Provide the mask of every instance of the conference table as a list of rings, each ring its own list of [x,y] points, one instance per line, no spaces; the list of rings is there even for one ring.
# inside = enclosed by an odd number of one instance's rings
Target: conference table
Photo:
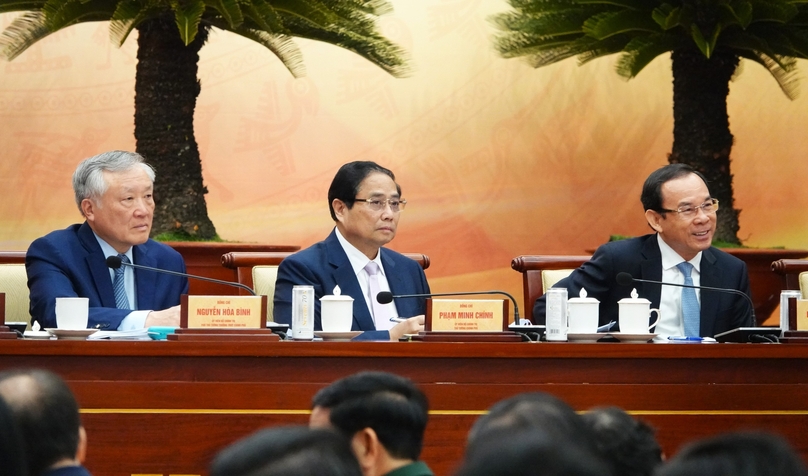
[[[362,370],[383,370],[412,378],[426,393],[430,402],[430,415],[422,458],[440,475],[450,475],[462,457],[466,435],[476,418],[497,401],[522,392],[545,391],[562,398],[579,411],[607,405],[619,406],[654,426],[665,452],[670,455],[695,438],[738,429],[764,429],[785,435],[804,458],[808,456],[808,443],[803,437],[808,424],[808,344],[492,343],[385,342],[248,342],[11,340],[0,342],[0,369],[31,367],[50,369],[65,378],[78,398],[89,440],[86,465],[94,475],[204,475],[218,449],[262,427],[307,423],[311,397],[331,381]]]

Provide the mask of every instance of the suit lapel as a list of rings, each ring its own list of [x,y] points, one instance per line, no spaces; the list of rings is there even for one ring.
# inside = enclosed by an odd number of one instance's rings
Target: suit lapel
[[[700,294],[700,335],[705,336],[712,336],[715,317],[718,310],[719,298],[719,293],[709,291],[705,292],[703,290]],[[716,258],[711,249],[703,250],[700,265],[700,285],[712,287],[721,287],[719,271],[716,265]]]
[[[103,307],[108,307],[115,308],[116,306],[112,282],[109,269],[106,265],[105,257],[97,240],[89,225],[85,222],[80,227],[78,231],[78,237],[80,242],[86,253],[84,257],[85,262],[91,274],[93,282],[95,286]]]
[[[354,323],[352,329],[356,330],[365,329],[375,329],[375,325],[368,308],[366,299],[362,292],[362,290],[355,273],[345,252],[339,242],[334,230],[326,240],[327,254],[332,271],[332,277],[335,283],[340,286],[342,294],[349,295],[354,298],[353,309]],[[332,293],[333,289],[324,289],[323,292],[327,294]]]
[[[661,253],[659,249],[658,239],[655,234],[644,243],[642,254],[643,258],[641,262],[641,278],[649,280],[660,281],[662,276],[662,272]],[[649,283],[642,283],[641,287],[642,291],[640,296],[650,300],[652,308],[659,308],[661,297],[661,285]]]
[[[136,309],[151,309],[155,307],[153,298],[156,294],[157,277],[155,272],[138,269],[134,269],[134,274],[137,300]],[[148,242],[142,245],[137,245],[133,247],[133,254],[134,264],[151,267],[159,268],[156,258],[149,253]]]

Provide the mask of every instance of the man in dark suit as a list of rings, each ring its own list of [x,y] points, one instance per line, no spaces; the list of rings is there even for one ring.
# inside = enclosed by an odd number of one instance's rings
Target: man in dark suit
[[[394,294],[422,294],[430,292],[423,269],[414,261],[396,252],[382,247],[394,238],[401,211],[407,203],[401,197],[401,190],[391,171],[372,162],[352,162],[342,166],[334,178],[328,192],[330,213],[337,226],[326,239],[283,260],[279,267],[274,298],[274,318],[276,322],[292,324],[292,288],[296,285],[312,285],[315,292],[315,330],[322,330],[319,298],[334,293],[335,286],[339,286],[341,294],[354,297],[352,330],[366,331],[357,339],[370,340],[397,340],[403,335],[423,330],[425,307],[425,298],[396,299],[390,304],[381,305],[375,300],[378,291],[389,291]]]
[[[597,249],[591,260],[557,283],[554,287],[567,287],[569,297],[577,297],[581,289],[600,301],[600,325],[618,320],[618,301],[631,295],[632,287],[617,285],[617,273],[626,272],[636,278],[684,284],[690,279],[693,285],[734,289],[750,295],[747,267],[744,262],[711,246],[716,224],[718,201],[712,198],[703,176],[685,164],[671,164],[653,172],[644,183],[641,199],[648,224],[656,233],[636,238],[607,243]],[[638,295],[651,301],[651,307],[660,309],[661,318],[654,331],[661,336],[698,336],[707,337],[739,327],[754,325],[749,302],[743,297],[735,294],[695,289],[695,300],[684,295],[692,291],[677,287],[646,283],[635,283]],[[535,303],[534,314],[542,325],[545,320],[545,300],[543,295]],[[688,298],[697,308],[692,319],[685,319]],[[687,269],[691,278],[686,277]]]
[[[154,172],[137,153],[112,150],[84,160],[77,168],[73,176],[73,186],[77,204],[86,221],[51,233],[34,241],[27,251],[26,262],[32,319],[45,328],[56,327],[55,302],[56,297],[89,297],[89,326],[115,330],[128,330],[152,326],[179,326],[179,297],[188,291],[188,279],[124,266],[117,273],[106,265],[107,257],[116,255],[131,263],[185,273],[185,266],[181,255],[168,246],[149,239],[154,209],[153,190]]]
[[[8,405],[22,436],[25,457],[30,475],[49,476],[90,476],[89,472],[81,465],[85,457],[87,445],[87,436],[85,430],[81,424],[78,405],[71,391],[65,382],[57,375],[45,370],[13,370],[0,373],[0,396]]]

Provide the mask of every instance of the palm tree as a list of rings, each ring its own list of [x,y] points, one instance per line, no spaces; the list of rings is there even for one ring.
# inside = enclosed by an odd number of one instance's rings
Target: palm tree
[[[656,57],[670,52],[672,61],[673,91],[674,139],[669,163],[684,162],[703,173],[710,183],[711,194],[721,202],[715,240],[738,244],[738,211],[734,206],[730,155],[733,139],[729,126],[726,101],[729,91],[729,82],[742,59],[750,60],[763,66],[771,74],[787,97],[794,99],[796,91],[794,72],[797,59],[808,59],[808,0],[508,0],[514,11],[493,15],[492,22],[502,31],[493,39],[500,54],[507,58],[523,57],[536,69],[574,56],[582,64],[597,58],[618,53],[617,73],[630,80]]]
[[[388,0],[46,0],[0,0],[0,12],[26,12],[14,20],[0,36],[0,56],[12,60],[36,42],[54,32],[78,23],[94,21],[110,21],[110,37],[120,47],[134,28],[138,31],[138,56],[135,91],[135,127],[136,149],[155,167],[158,179],[155,185],[156,208],[152,235],[173,231],[204,239],[213,238],[217,233],[207,214],[199,153],[193,130],[193,115],[201,86],[197,78],[198,54],[213,27],[237,34],[259,43],[275,54],[295,78],[305,74],[302,56],[293,38],[305,38],[329,43],[357,53],[397,78],[404,75],[407,69],[403,51],[377,32],[376,17],[391,10]]]

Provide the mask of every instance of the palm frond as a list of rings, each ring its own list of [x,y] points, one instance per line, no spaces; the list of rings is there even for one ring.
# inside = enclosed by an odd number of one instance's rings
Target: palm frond
[[[252,0],[249,4],[244,6],[245,22],[249,20],[257,25],[258,28],[272,34],[282,34],[287,32],[280,17],[271,5],[264,0]]]
[[[216,10],[228,23],[231,29],[235,29],[242,24],[244,20],[240,5],[238,0],[213,0],[212,4]]]
[[[623,50],[630,40],[625,36],[615,36],[602,40],[597,40],[587,37],[582,38],[579,42],[581,51],[578,56],[578,64],[582,65],[596,59],[618,53]]]
[[[186,46],[193,42],[197,35],[199,24],[206,8],[205,3],[201,0],[193,0],[186,3],[178,5],[174,10],[174,15],[180,36]]]
[[[304,22],[309,23],[318,28],[327,28],[339,22],[339,17],[323,3],[316,0],[272,0],[272,6],[282,17],[287,18],[295,22]]]
[[[230,29],[228,23],[223,20],[211,20],[206,22],[211,25],[236,34],[256,42],[262,45],[271,51],[283,64],[296,79],[305,76],[306,72],[302,54],[292,37],[280,34],[274,34],[242,26],[235,29]]]
[[[27,12],[13,20],[11,24],[6,28],[0,36],[0,55],[7,60],[12,60],[36,42],[52,33],[48,27],[44,14],[40,11]]]
[[[284,17],[284,23],[293,36],[319,41],[334,45],[353,52],[367,59],[395,77],[404,77],[409,73],[408,58],[406,51],[389,40],[375,33],[369,34],[360,34],[353,31],[343,24],[339,24],[323,28],[317,27],[296,17]]]
[[[42,11],[47,21],[47,25],[52,31],[56,31],[80,22],[97,21],[105,21],[110,19],[115,10],[115,5],[113,2],[99,1],[93,1],[83,2],[76,0],[49,0],[43,8]]]
[[[138,0],[122,0],[118,2],[116,9],[111,18],[109,30],[110,32],[110,38],[113,43],[120,47],[125,41],[131,32],[149,13],[149,7],[144,8]]]
[[[623,10],[614,12],[604,12],[593,16],[585,21],[583,25],[583,31],[588,35],[600,40],[623,33],[640,31],[643,32],[661,32],[659,25],[653,19],[649,12],[629,10]]]
[[[17,12],[33,10],[39,10],[45,5],[45,0],[15,0],[11,1],[0,1],[0,13]]]
[[[798,91],[798,79],[795,67],[796,61],[791,58],[791,63],[784,58],[775,59],[759,52],[749,51],[738,53],[738,56],[751,60],[763,66],[773,77],[784,94],[791,100],[797,99]],[[785,68],[780,65],[785,64]]]
[[[623,50],[623,53],[619,59],[616,66],[616,72],[621,76],[627,79],[635,77],[649,64],[655,59],[661,55],[672,51],[676,48],[682,46],[682,42],[679,36],[668,34],[659,34],[647,37],[639,37],[635,38],[628,43]]]

